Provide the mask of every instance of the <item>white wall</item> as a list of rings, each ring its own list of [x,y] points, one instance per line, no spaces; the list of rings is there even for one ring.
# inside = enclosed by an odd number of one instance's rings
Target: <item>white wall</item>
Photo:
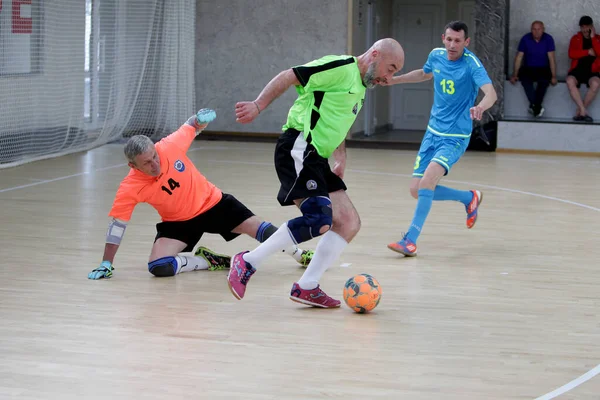
[[[212,131],[280,133],[288,111],[297,95],[292,88],[278,99],[251,124],[242,125],[235,122],[235,102],[246,100],[254,100],[266,84],[281,71],[326,55],[347,53],[348,0],[278,0],[221,0],[217,2],[210,0],[197,0],[196,37],[196,102],[198,107],[210,107],[216,110],[218,117],[210,126]]]
[[[517,150],[586,153],[600,153],[600,134],[598,134],[598,126],[593,124],[545,123],[528,122],[506,121],[499,121],[498,126],[497,149]]]
[[[367,0],[352,0],[351,9],[352,16],[351,17],[352,24],[351,26],[352,34],[350,46],[352,55],[361,55],[368,47],[366,40],[368,9]],[[364,132],[364,123],[366,111],[366,104],[357,117],[350,131],[353,134],[357,132]]]

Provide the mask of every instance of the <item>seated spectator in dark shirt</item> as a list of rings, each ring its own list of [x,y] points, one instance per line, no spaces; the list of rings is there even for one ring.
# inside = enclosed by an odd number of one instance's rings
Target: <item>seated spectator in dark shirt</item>
[[[513,74],[510,79],[511,84],[515,84],[520,79],[530,104],[528,111],[536,117],[541,117],[545,111],[542,105],[548,86],[557,84],[556,73],[555,50],[555,44],[552,36],[544,32],[544,24],[540,21],[534,21],[531,26],[531,33],[526,34],[521,38],[515,58]]]
[[[579,121],[593,122],[592,117],[588,115],[587,108],[593,101],[597,93],[600,86],[600,35],[597,35],[594,27],[592,18],[588,16],[582,16],[579,22],[580,28],[580,32],[572,37],[569,46],[569,57],[572,61],[567,78],[567,84],[570,94],[578,109],[573,119]],[[581,84],[587,84],[588,90],[583,101],[579,89]]]

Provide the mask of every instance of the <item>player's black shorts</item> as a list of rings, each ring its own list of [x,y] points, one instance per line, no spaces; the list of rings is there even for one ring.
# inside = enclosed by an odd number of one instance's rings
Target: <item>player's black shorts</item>
[[[576,68],[570,72],[569,71],[568,76],[574,76],[577,81],[577,85],[578,89],[583,83],[589,87],[589,80],[593,77],[600,77],[600,73],[596,73],[589,71],[582,71]]]
[[[157,233],[155,240],[162,237],[174,239],[184,242],[188,245],[182,252],[191,252],[204,233],[220,234],[226,241],[230,241],[240,235],[231,231],[236,227],[246,220],[254,215],[248,208],[233,196],[225,193],[223,193],[222,199],[210,209],[199,215],[187,221],[171,221],[161,222],[156,225]]]
[[[318,196],[324,196],[329,197],[329,193],[347,189],[343,180],[332,172],[327,159],[319,155],[316,150],[310,143],[310,136],[307,143],[302,133],[293,129],[289,129],[279,137],[276,147],[274,159],[276,171],[281,184],[277,199],[281,205],[292,205],[294,200]]]

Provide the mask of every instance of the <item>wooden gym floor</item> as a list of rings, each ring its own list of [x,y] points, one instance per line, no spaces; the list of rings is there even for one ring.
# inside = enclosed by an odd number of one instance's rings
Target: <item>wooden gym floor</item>
[[[385,248],[389,242],[398,240],[411,221],[415,203],[407,191],[415,155],[414,151],[350,149],[345,182],[362,219],[362,231],[321,280],[324,290],[340,299],[344,281],[356,273],[369,272],[380,281],[384,294],[378,308],[369,315],[357,315],[346,308],[326,310],[308,308],[287,299],[291,285],[303,272],[288,255],[277,254],[252,278],[245,299],[237,302],[226,287],[226,272],[192,272],[161,280],[147,273],[147,259],[155,233],[156,212],[147,205],[138,205],[116,259],[113,279],[93,282],[86,276],[101,260],[109,209],[120,179],[127,173],[121,145],[107,145],[91,151],[0,170],[0,203],[2,263],[0,274],[0,399],[437,399],[600,399],[599,245],[600,208],[599,159],[482,153],[468,153],[443,182],[459,189],[480,189],[486,194],[475,229],[466,230],[464,207],[454,202],[435,202],[419,242],[419,256],[407,260]],[[281,208],[275,200],[278,184],[272,163],[273,143],[195,142],[189,154],[201,171],[224,191],[232,193],[257,214],[277,225],[299,214],[293,208]],[[244,236],[226,244],[219,236],[206,235],[200,243],[217,251],[231,254],[257,246],[254,240]],[[303,245],[314,249],[316,240]]]

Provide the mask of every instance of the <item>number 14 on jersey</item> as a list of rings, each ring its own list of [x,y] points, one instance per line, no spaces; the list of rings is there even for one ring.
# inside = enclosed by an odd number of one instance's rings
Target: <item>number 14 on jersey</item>
[[[166,192],[170,195],[172,195],[172,191],[179,187],[180,187],[180,183],[171,178],[168,179],[168,185],[169,183],[170,191],[167,187],[163,186],[162,185],[161,189]]]

